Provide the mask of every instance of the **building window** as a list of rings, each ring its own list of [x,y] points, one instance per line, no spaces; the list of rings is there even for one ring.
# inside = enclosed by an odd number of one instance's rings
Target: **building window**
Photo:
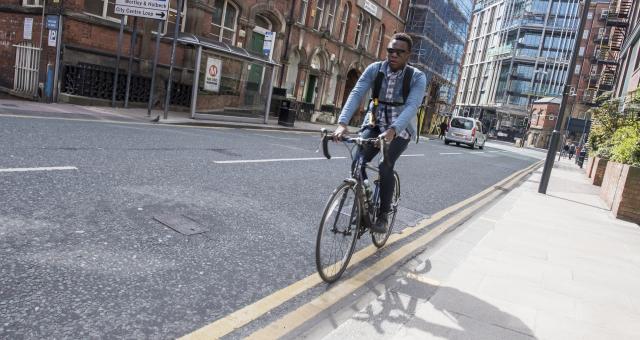
[[[587,19],[592,19],[593,17],[593,12],[591,11],[589,11],[587,17]]]
[[[399,0],[398,10],[397,12],[397,16],[400,16],[402,8],[403,2],[402,0]]]
[[[95,0],[91,1],[84,1],[84,9],[86,13],[110,20],[115,20],[120,21],[120,16],[114,13],[115,5],[115,0]]]
[[[364,17],[362,13],[361,12],[358,16],[358,19],[356,28],[355,45],[356,47],[359,46],[359,45],[361,38],[362,29]]]
[[[307,10],[308,4],[308,0],[301,0],[300,7],[300,14],[298,19],[298,23],[304,25],[306,21]]]
[[[23,6],[36,7],[42,7],[43,4],[43,0],[23,0]]]
[[[365,50],[368,50],[372,29],[372,21],[370,16],[366,15],[365,16],[363,29],[363,33],[362,46]]]
[[[585,48],[586,47],[580,47],[579,49],[578,56],[584,56]]]
[[[214,10],[212,18],[212,30],[210,34],[217,40],[225,42],[229,44],[234,44],[235,41],[236,25],[238,15],[238,11],[237,7],[228,1],[224,0],[215,0]]]
[[[348,4],[345,4],[343,8],[342,16],[341,21],[340,38],[340,42],[344,42],[345,37],[347,28],[348,26],[348,21],[350,14],[350,8]]]
[[[380,55],[383,42],[384,38],[385,30],[384,24],[381,24],[378,31],[378,36],[376,46],[376,56],[379,57]]]
[[[167,20],[165,22],[163,35],[168,33],[173,34],[175,28],[177,13],[178,4],[178,0],[171,0],[169,4],[169,8]],[[184,32],[185,26],[185,22],[187,7],[187,1],[185,0],[183,2],[183,7],[180,16],[180,32]]]
[[[325,0],[318,0],[316,5],[316,9],[315,13],[314,22],[313,28],[316,30],[320,30],[323,20],[325,12]]]
[[[326,25],[329,32],[331,35],[333,32],[333,28],[335,24],[335,20],[336,12],[338,4],[338,0],[329,0],[329,2],[327,10],[327,15]]]
[[[589,35],[589,31],[591,30],[586,29],[588,30],[584,30],[583,33],[582,39],[587,39]]]
[[[579,75],[581,70],[581,65],[577,64],[576,66],[575,64],[575,75]]]

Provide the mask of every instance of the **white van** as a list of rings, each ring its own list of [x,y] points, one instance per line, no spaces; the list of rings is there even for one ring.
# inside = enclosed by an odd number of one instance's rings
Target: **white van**
[[[478,147],[479,149],[483,149],[485,143],[487,138],[485,132],[484,134],[482,123],[476,119],[465,117],[453,117],[450,121],[447,131],[444,138],[444,143],[448,145],[449,143],[454,142],[458,145],[465,144],[472,148]]]

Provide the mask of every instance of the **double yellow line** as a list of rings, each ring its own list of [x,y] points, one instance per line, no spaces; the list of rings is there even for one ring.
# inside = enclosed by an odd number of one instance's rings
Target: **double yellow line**
[[[414,228],[407,228],[399,234],[393,234],[386,243],[389,245],[404,239],[415,233],[435,224],[455,212],[453,216],[424,235],[397,249],[381,260],[353,276],[341,281],[328,291],[249,336],[250,339],[269,339],[278,338],[283,336],[315,317],[364,285],[373,278],[379,275],[429,243],[446,231],[462,223],[480,209],[504,193],[505,189],[509,190],[515,187],[521,179],[528,175],[541,165],[544,161],[539,161],[528,167],[515,173],[481,192],[465,200],[438,212],[431,217],[420,221]],[[315,273],[297,282],[209,324],[181,338],[182,339],[215,339],[225,336],[255,320],[272,310],[323,281]],[[376,252],[377,248],[371,245],[354,254],[348,266],[353,267]]]

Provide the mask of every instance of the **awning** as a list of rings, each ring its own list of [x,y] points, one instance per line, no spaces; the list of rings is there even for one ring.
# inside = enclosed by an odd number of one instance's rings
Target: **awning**
[[[186,45],[201,46],[204,48],[231,55],[253,62],[265,65],[278,66],[280,65],[261,54],[257,53],[222,42],[188,33],[179,33],[177,41],[182,44]],[[164,36],[165,39],[173,40],[173,34],[171,33]]]

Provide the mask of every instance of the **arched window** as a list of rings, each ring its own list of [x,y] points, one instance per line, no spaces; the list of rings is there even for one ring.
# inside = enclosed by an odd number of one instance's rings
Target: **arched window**
[[[378,35],[376,46],[376,56],[379,57],[381,52],[382,47],[384,40],[385,28],[384,24],[382,24],[379,26]]]
[[[320,29],[322,25],[325,12],[325,0],[318,0],[316,4],[316,8],[315,12],[314,23],[313,28],[316,30],[320,30]]]
[[[308,0],[301,0],[300,5],[300,14],[297,22],[303,25],[304,25],[306,21],[308,2]]]
[[[289,64],[287,68],[286,81],[285,86],[287,90],[287,95],[294,96],[297,82],[298,68],[300,59],[298,53],[294,51],[290,54],[289,59]]]
[[[347,28],[348,26],[348,21],[350,14],[350,8],[348,4],[345,4],[343,8],[342,16],[341,20],[340,39],[339,37],[340,42],[344,42],[345,37]]]
[[[212,17],[212,29],[210,34],[216,40],[225,42],[233,45],[235,42],[236,25],[238,17],[238,10],[236,6],[227,0],[215,0],[214,7],[214,11]]]
[[[364,17],[362,13],[361,12],[358,16],[358,19],[356,28],[355,45],[356,47],[360,46],[362,38],[362,32],[364,21]]]
[[[371,32],[372,26],[371,17],[365,14],[364,19],[364,24],[362,27],[362,34],[364,35],[362,41],[362,47],[366,50],[370,49],[369,48],[369,43],[371,40]]]
[[[334,33],[333,32],[333,29],[335,25],[335,20],[336,12],[338,4],[338,0],[327,0],[329,1],[327,11],[327,15],[326,26],[330,34]]]

